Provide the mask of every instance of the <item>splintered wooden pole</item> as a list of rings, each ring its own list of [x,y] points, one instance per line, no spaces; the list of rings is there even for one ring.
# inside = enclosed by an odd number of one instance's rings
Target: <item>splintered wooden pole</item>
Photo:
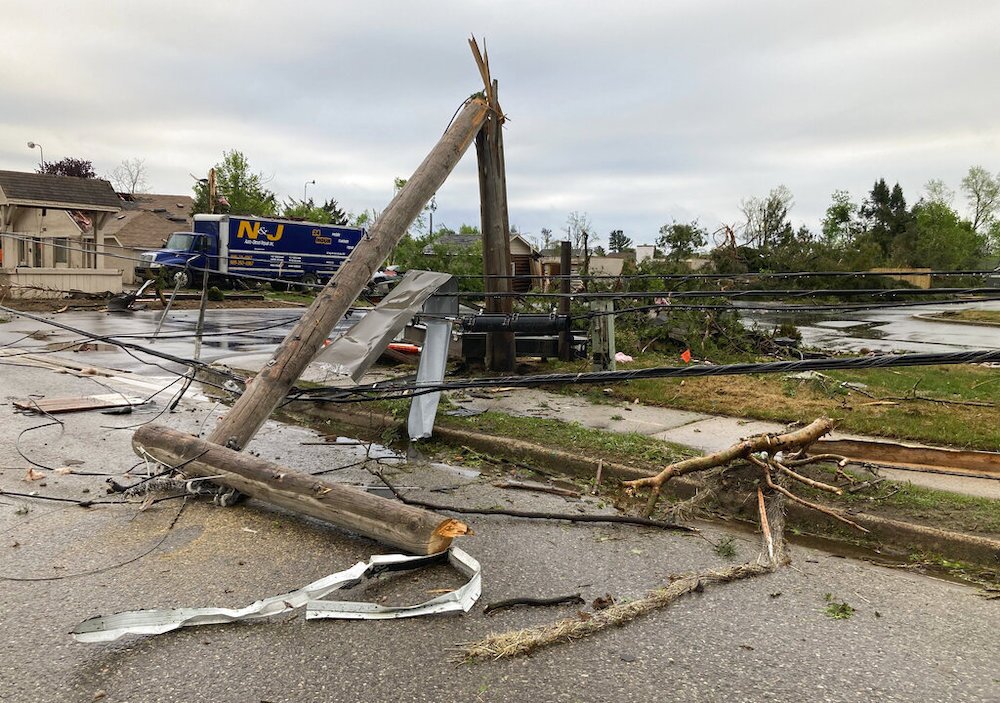
[[[486,300],[487,312],[509,314],[513,312],[512,299],[508,296],[489,296],[490,292],[505,294],[512,292],[509,223],[502,138],[502,120],[496,100],[497,84],[495,80],[492,85],[493,109],[476,138],[476,146],[479,175]],[[487,369],[498,371],[510,371],[514,369],[516,356],[514,335],[510,332],[490,332],[487,336]]]
[[[465,524],[430,511],[376,496],[356,488],[293,470],[216,444],[164,426],[146,425],[137,430],[133,437],[133,448],[141,456],[147,455],[168,466],[183,466],[179,471],[188,476],[211,476],[213,481],[233,488],[249,496],[335,525],[413,554],[424,555],[440,552],[449,546],[453,538],[469,531]]]
[[[320,349],[338,321],[343,317],[413,221],[446,179],[479,132],[489,109],[486,100],[475,96],[467,102],[440,140],[387,207],[333,278],[319,294],[303,316],[209,437],[209,441],[238,450],[243,449],[281,401]]]
[[[510,232],[502,132],[504,117],[498,101],[498,83],[490,76],[488,55],[485,50],[481,52],[476,41],[473,37],[469,44],[481,75],[490,112],[476,139],[481,209],[481,225],[483,245],[485,299],[487,312],[511,315],[513,310],[513,300],[507,295],[513,290],[510,251]],[[516,341],[512,332],[491,332],[487,334],[486,363],[488,369],[496,371],[513,371],[516,363]],[[502,294],[492,297],[490,293]]]

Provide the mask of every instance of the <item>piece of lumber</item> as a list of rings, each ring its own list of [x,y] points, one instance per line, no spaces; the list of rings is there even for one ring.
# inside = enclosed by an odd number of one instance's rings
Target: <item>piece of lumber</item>
[[[149,456],[166,466],[180,466],[184,475],[198,477],[212,476],[213,482],[233,488],[246,495],[335,525],[413,554],[423,555],[441,552],[449,546],[453,538],[469,532],[467,526],[458,520],[446,518],[428,510],[377,496],[358,489],[294,470],[161,425],[144,425],[133,435],[133,449],[141,456]]]
[[[21,410],[44,414],[56,414],[101,409],[125,407],[130,407],[143,404],[143,400],[139,398],[132,398],[116,393],[99,395],[17,400],[13,401],[14,406]]]
[[[439,141],[384,211],[328,284],[321,291],[293,329],[211,434],[209,441],[236,449],[243,449],[291,388],[330,335],[336,323],[344,317],[350,307],[432,196],[438,190],[480,130],[489,109],[487,102],[478,96],[468,100]]]

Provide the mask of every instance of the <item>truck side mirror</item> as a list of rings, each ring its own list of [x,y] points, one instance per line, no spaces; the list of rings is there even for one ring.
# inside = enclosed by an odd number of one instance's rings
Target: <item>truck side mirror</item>
[[[167,242],[167,240],[165,239],[161,239],[161,246],[166,246]]]

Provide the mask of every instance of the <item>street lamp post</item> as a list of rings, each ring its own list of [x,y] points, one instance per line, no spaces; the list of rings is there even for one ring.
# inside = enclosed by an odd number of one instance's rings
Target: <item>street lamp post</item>
[[[303,203],[305,203],[307,199],[307,188],[309,184],[315,185],[316,183],[315,179],[304,182],[303,195]]]
[[[429,229],[428,234],[432,236],[434,232],[433,227],[433,215],[437,208],[436,199],[436,195],[432,197],[430,203],[428,204],[429,216]]]
[[[40,168],[44,169],[44,155],[43,150],[41,145],[32,141],[28,141],[27,144],[28,148],[33,149],[36,147],[39,149],[40,155]]]

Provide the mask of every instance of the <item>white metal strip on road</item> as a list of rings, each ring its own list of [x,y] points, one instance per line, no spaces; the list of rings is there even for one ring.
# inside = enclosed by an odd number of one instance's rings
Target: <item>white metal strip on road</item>
[[[347,569],[327,576],[292,592],[266,598],[239,609],[209,607],[199,608],[155,609],[123,612],[107,616],[95,616],[80,623],[70,632],[77,642],[91,643],[112,641],[128,634],[155,635],[185,627],[262,619],[306,606],[306,619],[332,618],[353,619],[393,619],[470,610],[481,594],[481,568],[479,562],[459,548],[453,546],[449,551],[427,556],[376,555]],[[438,563],[445,560],[470,580],[461,588],[415,606],[388,606],[359,602],[317,600],[336,590],[353,587],[382,573],[410,570]]]

